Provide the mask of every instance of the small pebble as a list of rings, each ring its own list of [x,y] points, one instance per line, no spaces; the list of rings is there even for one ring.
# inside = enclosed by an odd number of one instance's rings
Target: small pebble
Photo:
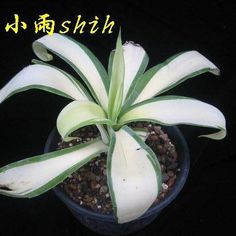
[[[166,190],[168,189],[168,185],[164,183],[162,183],[162,187],[165,191]]]
[[[84,200],[86,202],[91,202],[93,200],[92,197],[91,197],[87,195],[85,195]]]
[[[101,205],[97,205],[97,208],[100,209],[101,209]]]
[[[163,145],[157,145],[157,150],[161,155],[165,153],[166,150],[165,149]]]
[[[154,128],[155,132],[159,134],[161,129],[161,127],[159,126],[154,126]]]
[[[161,168],[162,172],[165,172],[166,170],[166,166],[162,164],[161,163]]]
[[[160,196],[160,198],[164,198],[165,197],[165,193],[161,193]]]
[[[99,194],[106,193],[108,189],[107,186],[104,185],[103,187],[102,185],[99,192],[101,193]]]
[[[69,146],[72,147],[74,145],[71,143],[69,143]]]
[[[174,172],[172,171],[168,171],[167,174],[169,177],[173,177],[174,176]]]
[[[100,183],[99,185],[98,183],[95,187],[96,189],[97,187],[97,189],[101,187]]]
[[[178,163],[177,162],[172,162],[172,164],[168,166],[168,170],[173,170],[173,169],[176,169],[176,167],[178,166]],[[177,169],[178,170],[178,169]]]
[[[157,135],[153,135],[155,136],[150,136],[150,140],[154,142],[158,141],[158,139],[159,139]]]
[[[168,135],[164,133],[165,134],[161,134],[160,137],[162,140],[166,141],[170,140],[168,139]]]
[[[164,173],[162,176],[162,182],[166,182],[170,179],[169,178],[168,174]]]
[[[99,182],[101,178],[99,176],[95,176],[97,177],[95,178],[97,182]]]
[[[92,189],[96,189],[96,185],[97,185],[96,181],[91,181],[91,186],[90,184],[91,188]]]
[[[173,184],[174,184],[175,180],[174,176],[170,178],[167,183],[170,188]]]

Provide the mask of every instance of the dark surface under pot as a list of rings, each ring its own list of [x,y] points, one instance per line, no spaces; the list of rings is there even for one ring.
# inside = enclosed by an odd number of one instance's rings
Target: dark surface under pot
[[[113,215],[107,215],[96,213],[82,207],[71,199],[61,188],[57,187],[54,188],[54,191],[59,198],[64,202],[72,213],[79,221],[81,223],[90,229],[101,234],[110,235],[120,235],[129,234],[137,231],[143,228],[147,225],[151,223],[161,212],[163,208],[170,204],[176,197],[183,187],[186,181],[189,171],[190,162],[189,155],[188,147],[186,142],[182,134],[177,127],[173,126],[168,127],[161,127],[168,135],[175,145],[178,153],[179,163],[181,170],[172,189],[162,201],[153,207],[150,208],[144,215],[133,221],[123,224],[117,224]],[[53,130],[49,136],[45,146],[45,153],[57,149],[57,144],[60,138],[56,130]]]

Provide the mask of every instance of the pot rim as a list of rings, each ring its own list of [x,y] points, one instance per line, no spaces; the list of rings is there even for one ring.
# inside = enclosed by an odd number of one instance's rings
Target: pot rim
[[[136,219],[142,219],[147,217],[158,211],[160,211],[172,202],[177,196],[182,189],[187,179],[189,172],[190,164],[189,151],[187,143],[183,135],[177,126],[162,126],[162,129],[167,133],[171,140],[174,140],[178,155],[178,158],[181,155],[180,167],[181,171],[177,177],[175,183],[173,187],[161,201],[153,207],[152,206],[141,216]],[[68,207],[73,208],[73,211],[79,212],[94,218],[101,218],[104,220],[114,222],[115,218],[113,214],[104,214],[95,212],[91,210],[85,208],[81,206],[70,198],[59,186],[52,188],[56,194]],[[45,153],[49,152],[53,140],[58,133],[57,132],[56,128],[51,131],[49,135],[45,145],[44,152]]]

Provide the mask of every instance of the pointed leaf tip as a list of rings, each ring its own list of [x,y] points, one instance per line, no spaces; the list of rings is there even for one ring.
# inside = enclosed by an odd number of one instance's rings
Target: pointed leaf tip
[[[121,37],[120,33],[119,33],[116,44],[116,47],[112,61],[111,78],[109,91],[108,112],[108,117],[115,122],[120,111],[122,106],[123,96],[124,76],[125,65],[124,64],[124,58]]]

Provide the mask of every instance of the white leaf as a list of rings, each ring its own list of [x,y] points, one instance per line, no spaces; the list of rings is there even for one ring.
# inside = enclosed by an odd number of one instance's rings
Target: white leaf
[[[83,91],[79,86],[78,82],[71,77],[69,77],[64,73],[50,66],[42,65],[31,65],[26,67],[13,77],[0,91],[0,103],[9,97],[19,92],[25,91],[31,89],[40,89],[44,90],[64,96],[68,97],[75,100],[88,100],[88,99]]]
[[[147,145],[129,128],[126,126],[117,131],[112,133],[111,144],[110,142],[108,153],[108,183],[114,209],[118,223],[125,223],[133,220],[145,213],[155,200],[161,188],[161,171],[160,166],[155,155]]]
[[[132,42],[127,42],[123,45],[123,49],[125,68],[124,83],[123,100],[123,104],[129,89],[132,90],[133,84],[139,75],[143,73],[147,65],[148,61],[148,57],[144,49],[139,45]]]
[[[112,124],[112,123],[108,118],[107,120],[106,114],[102,108],[98,105],[95,103],[88,101],[73,101],[64,108],[60,113],[57,119],[57,125],[58,131],[62,137],[65,141],[69,141],[70,140],[69,135],[74,131],[84,126],[95,124]]]
[[[220,131],[216,133],[205,136],[214,139],[223,139],[226,135],[225,119],[223,114],[215,107],[206,103],[190,98],[183,97],[177,96],[164,96],[157,98],[148,100],[144,102],[135,105],[125,112],[121,117],[119,121],[120,125],[133,121],[143,120],[146,121],[150,121],[165,125],[172,125],[183,124],[194,125],[213,128],[219,129]]]
[[[43,193],[54,187],[61,182],[72,173],[96,156],[102,152],[104,152],[107,150],[107,146],[100,140],[94,140],[91,142],[84,144],[77,145],[73,147],[37,156],[13,163],[4,167],[0,168],[0,193],[10,196],[17,197],[34,197]]]
[[[131,103],[135,104],[138,103],[162,93],[174,87],[180,83],[188,79],[196,76],[205,72],[210,72],[216,75],[219,75],[219,69],[211,62],[197,51],[190,51],[178,54],[170,58],[166,61],[161,64],[154,67],[148,70],[140,79],[136,85],[132,97],[129,98]]]

